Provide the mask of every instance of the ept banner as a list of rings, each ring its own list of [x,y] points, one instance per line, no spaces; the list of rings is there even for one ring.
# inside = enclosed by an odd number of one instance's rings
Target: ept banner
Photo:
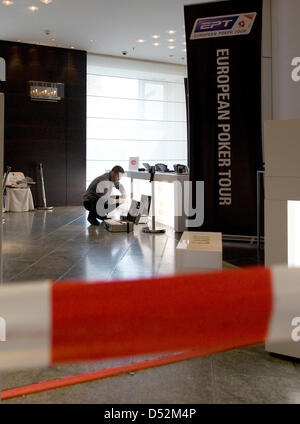
[[[206,231],[216,231],[224,234],[252,236],[256,234],[256,171],[262,167],[261,74],[262,0],[231,0],[218,2],[185,6],[185,21],[187,48],[190,143],[189,147],[190,175],[191,182],[204,181],[205,190],[204,215],[204,223],[199,229]]]

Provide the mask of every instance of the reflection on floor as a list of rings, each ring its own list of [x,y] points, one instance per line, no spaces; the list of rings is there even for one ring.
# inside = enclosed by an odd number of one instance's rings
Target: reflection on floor
[[[136,226],[133,233],[110,233],[101,226],[89,226],[82,208],[57,208],[52,212],[40,212],[17,214],[5,214],[5,242],[4,253],[5,257],[4,282],[49,279],[56,280],[78,278],[97,280],[127,279],[150,276],[157,273],[164,274],[174,272],[174,248],[177,242],[173,231],[169,229],[167,235],[149,236],[141,231],[143,226]]]
[[[78,206],[66,208],[55,208],[54,212],[5,213],[4,236],[4,279],[5,283],[51,279],[56,280],[69,279],[106,280],[127,279],[174,273],[174,250],[179,236],[169,229],[165,235],[151,236],[141,232],[141,226],[135,228],[134,234],[111,234],[101,227],[92,227],[87,224],[84,210]],[[263,346],[254,346],[143,371],[15,399],[5,403],[300,403],[300,364],[293,361],[271,356],[265,352]],[[47,369],[36,369],[22,372],[8,373],[2,377],[2,386],[8,388],[133,362],[137,358],[128,358],[111,361],[100,361],[90,364],[58,366]],[[258,258],[255,246],[235,243],[224,243],[224,259],[232,264],[225,263],[225,267],[251,265],[262,262],[260,254]]]

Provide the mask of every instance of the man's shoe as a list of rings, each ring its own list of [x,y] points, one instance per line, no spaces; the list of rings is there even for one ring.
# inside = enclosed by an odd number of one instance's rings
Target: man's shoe
[[[88,216],[87,221],[88,219],[88,222],[92,225],[98,226],[99,224],[98,220],[94,217],[92,217]]]
[[[106,215],[104,216],[98,216],[98,218],[102,220],[102,221],[112,219]]]

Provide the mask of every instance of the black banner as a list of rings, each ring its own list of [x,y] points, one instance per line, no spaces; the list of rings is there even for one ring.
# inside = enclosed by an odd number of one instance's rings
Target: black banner
[[[256,235],[256,170],[262,168],[261,87],[261,47],[262,25],[262,0],[230,0],[210,3],[185,6],[185,19],[188,71],[190,145],[189,150],[191,181],[205,181],[205,209],[204,224],[199,229],[203,231],[214,231],[235,235]]]

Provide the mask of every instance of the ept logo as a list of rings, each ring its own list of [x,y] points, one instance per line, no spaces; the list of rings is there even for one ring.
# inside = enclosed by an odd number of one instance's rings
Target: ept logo
[[[292,332],[291,337],[294,342],[299,342],[300,340],[300,317],[295,317],[292,321],[291,325],[293,326],[291,327],[295,327]]]
[[[223,17],[225,18],[220,17],[219,19],[215,18],[205,19],[199,19],[196,26],[195,31],[201,33],[199,32],[204,32],[208,31],[217,30],[232,29],[233,26],[238,18],[238,16],[231,16],[229,17]]]
[[[4,318],[0,317],[0,342],[5,342],[6,340],[6,322]]]
[[[251,32],[257,13],[253,11],[253,13],[230,15],[213,17],[205,18],[198,18],[195,22],[190,38],[192,40],[208,38],[222,37],[226,36],[245,35],[249,34]]]
[[[291,76],[293,81],[295,82],[299,82],[300,80],[300,57],[295,57],[294,59],[293,57],[291,64],[294,68],[292,71]]]

